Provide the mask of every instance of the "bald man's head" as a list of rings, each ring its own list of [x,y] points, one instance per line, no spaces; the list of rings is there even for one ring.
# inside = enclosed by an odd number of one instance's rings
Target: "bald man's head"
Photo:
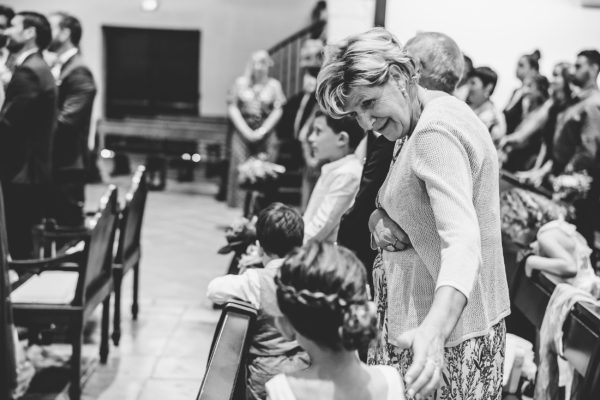
[[[420,61],[421,66],[419,84],[427,89],[440,90],[450,94],[453,93],[462,75],[464,67],[464,61],[462,52],[454,40],[442,33],[434,32],[419,33],[408,41],[405,46],[405,50]]]

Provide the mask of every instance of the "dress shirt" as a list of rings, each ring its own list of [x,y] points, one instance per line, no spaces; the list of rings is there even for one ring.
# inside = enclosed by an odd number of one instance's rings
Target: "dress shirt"
[[[283,262],[283,257],[269,261],[264,269],[258,268],[247,269],[242,275],[235,275],[231,274],[215,278],[209,283],[207,291],[207,297],[215,303],[220,304],[224,303],[232,299],[238,299],[249,302],[258,309],[262,307],[261,295],[261,283],[266,281],[261,279],[261,274],[271,270],[276,270],[280,268]],[[263,291],[270,289],[274,292],[275,285],[274,280],[272,288],[262,288]]]
[[[22,53],[16,58],[15,62],[15,66],[19,66],[24,63],[26,59],[33,54],[39,51],[40,50],[36,47],[33,48]]]
[[[78,49],[74,47],[66,51],[59,55],[51,70],[54,77],[58,82],[62,71],[62,67],[73,57],[78,53]]]
[[[362,171],[362,164],[356,156],[352,153],[338,160],[323,165],[320,176],[310,198],[303,217],[305,225],[304,236],[304,241],[313,240],[332,243],[336,241],[341,217],[352,205],[359,188]]]

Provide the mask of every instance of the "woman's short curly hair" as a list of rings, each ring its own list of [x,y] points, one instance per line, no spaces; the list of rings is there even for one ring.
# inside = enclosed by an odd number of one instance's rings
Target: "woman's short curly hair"
[[[325,50],[325,61],[317,79],[317,87],[316,96],[320,106],[326,113],[335,118],[341,118],[347,114],[344,109],[347,103],[350,92],[353,88],[361,86],[377,86],[385,84],[390,76],[390,67],[394,65],[403,73],[408,81],[418,82],[418,65],[414,57],[403,50],[400,41],[393,35],[383,28],[374,28],[363,33],[350,36],[335,44],[327,46]]]

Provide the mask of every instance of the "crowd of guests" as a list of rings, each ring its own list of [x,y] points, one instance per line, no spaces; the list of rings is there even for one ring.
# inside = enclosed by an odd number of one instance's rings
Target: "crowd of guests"
[[[45,219],[54,219],[59,225],[80,226],[84,223],[84,189],[88,159],[88,140],[93,103],[96,93],[96,86],[92,73],[83,61],[79,47],[82,34],[81,22],[75,17],[61,11],[46,16],[36,12],[24,11],[15,12],[11,8],[0,5],[0,81],[1,106],[0,113],[0,178],[4,198],[9,249],[12,259],[25,259],[33,257],[32,227]]]
[[[555,176],[580,173],[589,176],[590,186],[570,204],[575,207],[574,225],[566,221],[566,213],[529,224],[530,248],[521,261],[529,276],[534,269],[542,270],[598,296],[591,258],[597,217],[592,211],[598,204],[598,143],[600,136],[600,92],[597,85],[600,55],[595,49],[578,52],[574,65],[558,63],[549,80],[539,72],[540,51],[520,57],[515,74],[521,82],[502,111],[490,100],[499,78],[493,68],[474,65],[447,34],[420,33],[403,45],[385,29],[377,28],[326,47],[310,39],[302,49],[303,90],[286,101],[284,96],[271,100],[256,128],[260,140],[274,142],[271,161],[289,161],[280,150],[295,148],[293,165],[303,166],[303,216],[278,202],[259,213],[258,240],[265,268],[243,270],[240,275],[220,277],[209,283],[209,296],[215,303],[238,297],[254,304],[259,310],[259,332],[268,331],[274,336],[255,335],[248,367],[248,398],[294,399],[314,397],[335,398],[334,393],[360,393],[360,398],[398,398],[436,394],[436,398],[501,398],[506,326],[510,310],[502,243],[508,216],[501,213],[500,172],[502,168],[533,189],[553,189]],[[518,215],[533,220],[535,212],[522,195]],[[502,210],[510,209],[507,202],[523,193],[516,191],[502,197]],[[276,236],[283,251],[266,251]],[[294,251],[281,242],[293,232]],[[258,345],[274,345],[266,357]]]

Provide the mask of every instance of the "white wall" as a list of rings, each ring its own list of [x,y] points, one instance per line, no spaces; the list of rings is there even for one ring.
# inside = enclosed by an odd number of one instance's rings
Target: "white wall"
[[[200,81],[201,98],[200,107],[202,115],[226,115],[225,103],[226,93],[236,76],[240,75],[251,52],[257,49],[270,47],[286,37],[309,24],[311,10],[316,0],[159,0],[160,6],[156,12],[142,12],[139,0],[2,0],[3,4],[9,5],[17,11],[30,10],[46,13],[54,11],[66,11],[78,17],[82,22],[84,30],[81,46],[85,57],[99,83],[100,92],[96,104],[96,115],[100,115],[100,110],[103,106],[103,46],[101,26],[106,25],[149,28],[192,29],[201,31],[201,48]]]
[[[375,12],[375,0],[328,0],[328,42],[335,42],[344,38],[349,35],[366,30],[373,27]]]
[[[519,56],[538,48],[542,53],[541,72],[549,77],[553,65],[560,61],[574,62],[577,52],[587,48],[597,48],[600,52],[600,8],[583,8],[577,0],[387,0],[386,26],[404,42],[419,31],[438,31],[446,33],[455,39],[467,55],[473,59],[476,66],[489,65],[499,73],[499,81],[494,98],[498,105],[504,107],[512,91],[519,84],[513,74]]]

